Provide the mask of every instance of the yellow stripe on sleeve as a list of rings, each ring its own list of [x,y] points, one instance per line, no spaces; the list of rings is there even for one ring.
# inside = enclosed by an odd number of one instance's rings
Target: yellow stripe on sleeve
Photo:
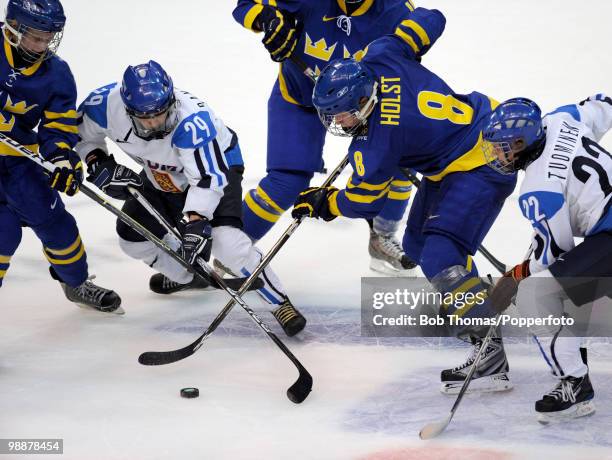
[[[259,4],[257,4],[252,7],[251,8],[246,15],[244,21],[244,27],[255,32],[260,32],[253,29],[253,24],[256,18],[263,10],[263,6]]]
[[[408,19],[409,20],[403,20],[401,24],[413,30],[417,35],[421,41],[423,46],[430,45],[430,40],[426,32],[421,25],[412,20]]]
[[[50,120],[62,118],[72,118],[76,119],[78,117],[77,112],[76,110],[68,110],[70,111],[59,113],[60,112],[44,111],[44,116],[48,119]]]
[[[368,195],[360,195],[352,193],[345,191],[345,197],[350,201],[358,203],[369,204],[383,197],[389,192],[390,186],[388,186],[383,190],[379,194],[374,196]]]
[[[78,134],[78,127],[76,126],[67,125],[62,123],[56,122],[52,122],[42,125],[45,127],[51,129],[56,129],[65,132],[71,133]]]
[[[409,199],[412,193],[411,189],[410,191],[404,192],[389,191],[388,198],[390,199],[397,200],[401,200],[401,201]]]
[[[395,35],[399,36],[401,38],[412,48],[415,53],[419,53],[419,48],[413,38],[398,27],[395,31]]]

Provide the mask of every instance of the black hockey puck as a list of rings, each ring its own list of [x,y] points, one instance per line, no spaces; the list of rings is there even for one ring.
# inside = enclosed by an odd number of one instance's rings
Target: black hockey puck
[[[180,393],[181,397],[186,398],[196,398],[199,396],[199,392],[198,388],[191,387],[189,388],[185,388],[181,389]]]

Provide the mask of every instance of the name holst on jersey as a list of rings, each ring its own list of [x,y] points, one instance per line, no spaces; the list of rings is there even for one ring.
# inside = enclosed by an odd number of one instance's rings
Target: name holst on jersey
[[[381,76],[381,103],[380,125],[391,125],[398,126],[400,118],[401,86],[399,77],[387,77]],[[396,95],[393,97],[390,95],[392,94]]]
[[[548,178],[556,178],[566,180],[567,178],[567,174],[563,175],[563,171],[568,171],[571,159],[572,159],[578,142],[580,130],[578,127],[571,125],[565,121],[563,121],[562,126],[555,141],[553,149],[555,153],[551,154],[551,160],[548,164]]]

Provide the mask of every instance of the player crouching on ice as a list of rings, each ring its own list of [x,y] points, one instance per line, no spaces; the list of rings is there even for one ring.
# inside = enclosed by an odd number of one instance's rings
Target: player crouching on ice
[[[446,314],[468,318],[492,317],[494,313],[488,305],[487,290],[471,258],[482,242],[516,183],[516,176],[503,175],[485,166],[481,148],[483,123],[497,103],[482,93],[457,94],[439,77],[416,60],[416,44],[433,43],[440,35],[446,22],[440,11],[417,8],[412,15],[424,29],[419,34],[409,31],[400,31],[373,41],[362,60],[348,59],[333,61],[322,71],[316,83],[312,99],[322,122],[332,134],[352,137],[348,155],[354,171],[345,189],[339,190],[334,187],[305,189],[295,202],[292,216],[321,218],[328,221],[340,216],[355,218],[376,216],[400,167],[412,169],[424,175],[412,205],[402,243],[405,253],[419,265],[435,289],[451,301],[446,306]],[[512,388],[507,374],[509,369],[501,337],[496,334],[483,352],[470,389],[476,391],[500,391]],[[461,387],[486,334],[486,328],[452,330],[455,335],[469,338],[474,352],[464,364],[441,372],[442,392],[457,393]],[[459,303],[468,294],[483,301]]]
[[[500,105],[491,115],[484,133],[484,151],[490,166],[503,173],[511,174],[520,169],[525,169],[525,177],[520,190],[519,205],[523,214],[531,223],[535,231],[532,245],[534,256],[515,267],[500,279],[491,293],[490,300],[497,311],[504,311],[516,294],[516,305],[521,315],[542,317],[552,314],[560,318],[564,313],[564,301],[569,299],[575,306],[582,306],[612,293],[612,185],[612,155],[599,145],[599,141],[612,126],[612,99],[600,93],[575,105],[562,106],[542,119],[539,107],[531,100],[520,98],[512,99]],[[533,329],[541,352],[559,383],[534,406],[541,423],[584,416],[594,412],[594,392],[589,378],[585,348],[581,349],[582,338],[576,337],[570,327],[561,327]],[[583,242],[575,246],[574,237],[584,237]]]
[[[111,83],[92,92],[79,108],[80,115],[79,130],[81,139],[76,149],[89,168],[87,179],[113,198],[126,200],[122,210],[168,244],[173,245],[171,236],[128,191],[127,186],[136,187],[159,213],[181,231],[182,236],[181,254],[192,265],[199,255],[208,261],[211,254],[233,272],[248,276],[261,261],[261,254],[242,230],[242,196],[241,183],[244,166],[236,134],[223,123],[204,102],[187,92],[175,89],[171,78],[157,62],[150,62],[126,68],[121,85]],[[201,289],[209,287],[166,254],[122,222],[117,221],[117,231],[121,248],[129,256],[141,260],[159,272],[150,279],[150,289],[157,293],[166,294],[189,289]],[[263,272],[264,286],[257,291],[265,301],[274,306],[273,314],[289,337],[304,329],[306,320],[291,303],[276,275],[268,268]],[[108,136],[130,157],[144,167],[140,175],[120,164],[108,152],[105,140]]]

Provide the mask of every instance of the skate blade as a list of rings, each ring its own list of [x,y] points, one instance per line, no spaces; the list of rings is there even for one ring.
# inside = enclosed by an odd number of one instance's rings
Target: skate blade
[[[510,391],[514,385],[510,382],[506,373],[499,374],[473,379],[465,393],[479,393]],[[442,382],[440,391],[444,394],[454,395],[458,394],[463,385],[463,381],[458,381],[454,382]]]
[[[545,425],[567,421],[586,416],[592,415],[595,411],[595,406],[592,400],[588,400],[577,404],[563,411],[552,413],[538,413],[537,419],[540,424]]]
[[[89,305],[76,302],[74,302],[77,306],[83,309],[93,311],[98,313],[102,313],[107,315],[111,314],[118,315],[124,315],[125,311],[120,305],[115,309],[111,311],[108,310],[104,311]]]
[[[370,262],[369,268],[373,271],[389,276],[395,277],[399,277],[416,278],[418,274],[416,267],[412,269],[398,269],[388,262],[383,260],[377,259],[372,258]]]

